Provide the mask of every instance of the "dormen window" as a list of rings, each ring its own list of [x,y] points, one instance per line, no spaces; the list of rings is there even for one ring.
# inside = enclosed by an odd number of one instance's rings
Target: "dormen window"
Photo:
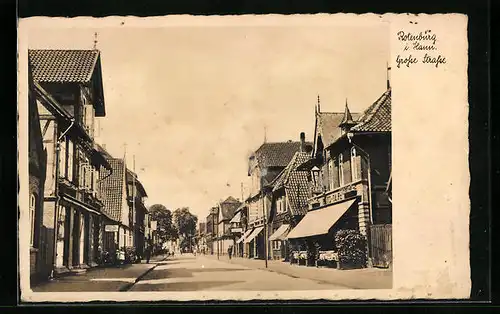
[[[341,153],[338,158],[339,162],[339,178],[340,186],[343,186],[344,184],[344,178],[343,161],[343,156]]]
[[[30,227],[30,246],[32,247],[34,246],[35,234],[35,224],[36,204],[36,196],[33,194],[31,194],[30,199],[29,207]]]

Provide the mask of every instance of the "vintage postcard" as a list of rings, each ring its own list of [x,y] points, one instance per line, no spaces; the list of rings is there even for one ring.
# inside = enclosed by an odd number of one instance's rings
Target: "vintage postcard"
[[[313,15],[170,16],[150,18],[127,17],[29,18],[19,20],[19,244],[19,262],[22,302],[193,300],[330,300],[463,299],[470,295],[468,164],[467,16],[456,14],[432,15],[319,14]]]

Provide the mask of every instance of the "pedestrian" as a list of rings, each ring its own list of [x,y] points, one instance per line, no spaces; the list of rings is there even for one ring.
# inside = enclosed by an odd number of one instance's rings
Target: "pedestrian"
[[[232,257],[232,246],[229,246],[228,249],[228,256],[230,260]]]
[[[151,255],[151,251],[152,247],[150,241],[147,241],[146,244],[146,249],[145,253],[146,257],[146,263],[150,264],[149,263]]]

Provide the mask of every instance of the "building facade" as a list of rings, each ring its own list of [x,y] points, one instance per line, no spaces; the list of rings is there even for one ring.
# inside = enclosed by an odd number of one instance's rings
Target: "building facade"
[[[272,196],[270,184],[288,164],[296,152],[300,150],[301,142],[288,141],[287,142],[263,143],[249,158],[248,176],[251,178],[250,196],[245,201],[248,207],[248,233],[243,240],[245,255],[250,258],[265,258],[266,243],[269,236],[268,232],[270,227],[269,218]]]
[[[61,272],[78,271],[96,265],[96,256],[100,238],[100,221],[102,202],[97,182],[101,170],[109,167],[102,155],[97,151],[94,143],[95,123],[96,118],[105,116],[105,111],[99,50],[29,50],[29,60],[37,94],[37,101],[44,144],[44,148],[47,152],[47,173],[44,186],[44,204],[43,225],[41,235],[41,243],[44,253],[44,263],[52,265],[51,272],[54,276]]]
[[[236,210],[240,207],[241,203],[240,201],[231,196],[230,195],[227,199],[221,202],[217,205],[218,209],[218,219],[217,238],[217,242],[219,255],[227,255],[229,247],[232,247],[234,251],[234,246],[236,241],[235,239],[230,221],[234,217]]]
[[[30,239],[30,278],[31,282],[35,282],[48,276],[48,272],[51,267],[51,263],[45,258],[42,243],[42,231],[44,186],[46,174],[46,152],[43,146],[43,139],[36,99],[36,91],[30,67],[28,74],[29,85],[28,96],[28,106],[29,140],[28,144],[29,152],[29,207],[27,212],[29,213]]]
[[[124,253],[126,249],[134,246],[134,233],[135,217],[131,208],[131,200],[129,197],[129,186],[127,183],[127,171],[126,164],[124,159],[107,157],[108,162],[111,166],[112,170],[101,173],[101,189],[103,194],[104,206],[102,210],[105,217],[104,228],[104,245],[103,250],[112,253],[118,252],[117,258],[124,259]]]
[[[300,165],[309,160],[312,152],[312,146],[305,143],[305,133],[301,133],[300,136],[302,145],[300,151],[295,153],[292,159],[286,167],[276,178],[271,184],[272,188],[272,202],[270,220],[271,222],[269,235],[271,259],[282,260],[287,261],[290,253],[289,244],[286,238],[289,231],[299,223],[303,216],[307,213],[308,205],[308,172],[306,171],[297,169]]]
[[[133,230],[133,246],[137,255],[140,257],[144,257],[145,242],[147,238],[146,228],[148,211],[144,203],[147,196],[147,194],[143,185],[138,178],[137,174],[128,169],[127,170],[126,180],[127,188],[127,203],[129,208],[129,212],[132,220]]]
[[[343,229],[356,230],[367,239],[368,266],[372,265],[386,267],[392,262],[392,251],[390,242],[377,247],[383,251],[378,253],[373,249],[375,238],[379,238],[381,232],[386,239],[387,232],[391,230],[392,208],[387,192],[391,170],[391,89],[389,89],[360,115],[350,113],[347,102],[344,113],[321,113],[318,103],[316,117],[315,143],[312,159],[299,167],[299,169],[308,169],[310,186],[309,193],[309,211],[301,221],[289,234],[288,238],[299,242],[309,249],[314,245],[325,251],[337,249],[334,239],[336,233]]]

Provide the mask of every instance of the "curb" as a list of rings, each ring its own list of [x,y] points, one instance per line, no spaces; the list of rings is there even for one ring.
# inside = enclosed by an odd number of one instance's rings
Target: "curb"
[[[302,277],[292,274],[288,273],[285,271],[278,270],[270,268],[267,268],[260,266],[257,267],[252,269],[264,270],[262,271],[267,271],[278,274],[287,276],[293,278],[302,279],[306,279],[310,280],[315,281],[321,284],[330,284],[338,286],[343,288],[356,290],[359,289],[368,289],[366,288],[361,288],[356,286],[339,283],[334,281],[330,281],[322,279],[318,279],[312,278]],[[232,264],[240,265],[246,267],[253,268],[248,266],[231,260],[226,261],[222,261],[218,260],[216,261],[224,262]]]
[[[159,263],[166,260],[168,258],[166,257],[165,257],[160,260],[156,262],[155,261],[155,265],[148,269],[136,278],[133,283],[128,283],[121,287],[118,291],[123,292],[125,292],[131,289],[135,284],[141,280],[148,274],[154,270],[158,265],[159,267]]]

